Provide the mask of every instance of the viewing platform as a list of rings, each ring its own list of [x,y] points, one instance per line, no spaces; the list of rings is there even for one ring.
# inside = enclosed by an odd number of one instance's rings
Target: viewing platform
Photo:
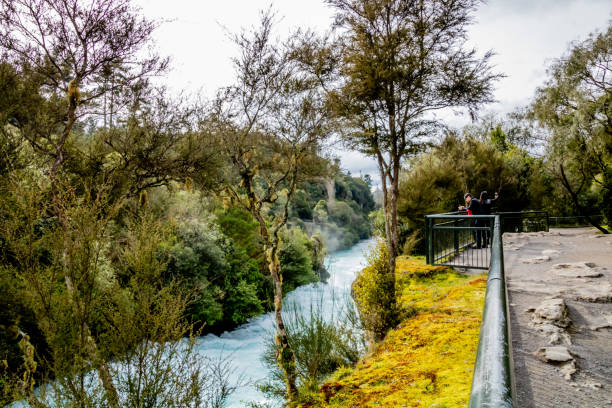
[[[430,264],[451,266],[469,273],[488,269],[487,291],[469,407],[516,407],[529,408],[590,407],[612,407],[612,235],[604,235],[591,228],[557,228],[550,230],[546,212],[500,213],[495,216],[469,216],[457,213],[431,215],[426,217],[428,250],[427,259]]]
[[[612,235],[602,235],[592,228],[566,228],[534,233],[507,233],[503,235],[504,257],[510,316],[517,404],[520,408],[612,407]]]

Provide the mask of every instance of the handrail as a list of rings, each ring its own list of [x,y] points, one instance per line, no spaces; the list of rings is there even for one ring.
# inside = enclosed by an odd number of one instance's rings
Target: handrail
[[[500,216],[498,214],[495,218],[492,245],[491,263],[487,283],[483,315],[469,403],[469,408],[494,407],[514,407],[515,395],[515,390],[508,305],[504,271],[503,250]]]
[[[547,213],[547,211],[545,210],[529,210],[527,211],[515,211],[497,212],[494,214],[499,215],[507,215],[514,214],[519,215],[528,214],[532,214],[536,213],[541,214]]]
[[[491,233],[491,252],[483,313],[469,403],[469,408],[500,407],[514,408],[516,400],[510,329],[507,291],[505,280],[502,235],[502,220],[504,214],[467,216],[446,213],[442,214],[427,215],[426,219],[428,248],[427,253],[427,260],[428,264],[434,264],[438,261],[433,249],[434,233],[453,229],[446,221],[439,224],[433,224],[437,220],[473,220],[484,219],[492,222],[493,226]],[[476,230],[483,228],[473,226],[465,227],[457,225],[454,229],[457,231]],[[449,254],[458,251],[454,241],[455,248],[449,249]],[[442,257],[447,252],[443,250]]]

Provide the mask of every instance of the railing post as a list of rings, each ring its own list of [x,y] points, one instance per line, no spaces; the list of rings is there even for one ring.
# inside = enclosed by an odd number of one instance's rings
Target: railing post
[[[459,253],[459,242],[458,231],[455,227],[455,229],[453,229],[453,236],[454,252],[454,256],[457,256]],[[457,221],[459,220],[454,220],[453,222],[453,226],[456,227],[457,227]]]
[[[433,249],[433,219],[430,217],[426,217],[426,221],[427,241],[427,264],[433,264],[434,262]]]

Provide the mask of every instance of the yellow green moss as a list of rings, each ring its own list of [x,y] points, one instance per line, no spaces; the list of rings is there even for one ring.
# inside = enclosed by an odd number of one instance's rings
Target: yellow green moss
[[[321,387],[316,403],[302,405],[307,407],[464,407],[468,402],[486,285],[486,276],[464,276],[448,268],[427,266],[422,260],[402,257],[398,259],[396,271],[398,304],[408,317],[395,329],[390,331],[382,342],[354,368],[341,368]]]

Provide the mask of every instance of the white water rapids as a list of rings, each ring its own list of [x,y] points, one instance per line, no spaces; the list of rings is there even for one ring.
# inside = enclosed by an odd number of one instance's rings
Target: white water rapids
[[[228,358],[234,369],[231,380],[234,384],[241,379],[246,385],[240,387],[229,398],[225,408],[237,408],[246,406],[248,402],[267,402],[264,396],[256,389],[255,384],[269,376],[269,371],[262,360],[265,345],[275,328],[273,312],[259,316],[229,332],[219,335],[209,334],[200,338],[197,343],[197,352],[212,359]],[[361,241],[348,250],[336,251],[326,257],[325,264],[330,275],[328,282],[304,285],[287,294],[283,303],[286,311],[288,305],[295,304],[298,309],[308,313],[313,304],[325,316],[332,318],[336,316],[338,309],[342,307],[350,293],[351,285],[357,274],[365,265],[365,254],[369,247],[374,243],[374,239]],[[10,408],[22,408],[24,404],[18,401],[6,406]],[[93,371],[88,379],[92,384],[96,382],[97,374]]]
[[[244,376],[249,385],[241,387],[229,398],[226,408],[234,408],[243,407],[250,401],[265,402],[262,394],[256,390],[254,383],[267,377],[269,373],[262,360],[264,346],[274,328],[274,317],[272,312],[251,319],[251,321],[219,336],[209,334],[201,338],[198,344],[198,351],[209,357],[230,356],[236,371],[233,380],[237,380],[238,375]],[[334,308],[343,303],[345,298],[350,292],[350,287],[357,274],[365,265],[364,255],[373,240],[364,240],[347,250],[334,252],[327,257],[325,264],[331,276],[326,284],[321,283],[305,285],[287,294],[284,300],[284,305],[294,302],[307,313],[312,303],[322,303],[322,310],[325,315],[332,315]]]

